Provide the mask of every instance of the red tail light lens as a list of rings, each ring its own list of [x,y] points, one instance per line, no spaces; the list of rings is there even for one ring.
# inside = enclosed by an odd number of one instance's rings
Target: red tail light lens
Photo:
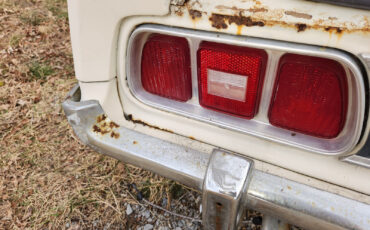
[[[345,70],[340,64],[335,61],[327,59],[290,54],[286,54],[280,60],[275,89],[272,98],[269,114],[270,123],[283,128],[323,138],[334,138],[339,134],[345,122],[347,106],[347,86]]]
[[[190,99],[192,95],[190,61],[189,46],[187,40],[183,38],[172,36],[153,34],[147,41],[143,48],[141,64],[141,80],[143,88],[147,91],[153,94],[180,101],[186,101]]]
[[[266,66],[267,59],[267,55],[265,51],[261,50],[243,47],[233,46],[207,42],[203,42],[198,51],[198,68],[200,104],[205,107],[216,110],[250,119],[254,117],[256,110],[260,89],[262,84]]]

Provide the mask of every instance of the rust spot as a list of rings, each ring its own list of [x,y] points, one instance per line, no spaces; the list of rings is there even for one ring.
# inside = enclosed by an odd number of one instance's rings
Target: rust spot
[[[308,19],[312,19],[312,15],[307,14],[303,13],[301,13],[293,11],[286,11],[284,12],[287,16],[288,15],[298,18]]]
[[[113,138],[118,139],[120,136],[120,134],[113,131],[112,131],[110,136]]]
[[[307,25],[305,24],[298,23],[296,24],[295,25],[297,29],[297,32],[301,32],[306,30],[307,29]]]
[[[241,35],[242,27],[244,26],[240,25],[237,27],[237,35]]]
[[[333,32],[338,33],[336,34],[341,34],[343,31],[344,30],[338,27],[327,27],[323,30],[330,32],[330,33]]]
[[[221,230],[222,228],[222,220],[221,218],[223,205],[221,203],[217,202],[216,205],[216,211],[215,224],[216,230]]]
[[[135,145],[139,143],[137,141],[133,141],[134,146]]]
[[[218,29],[226,29],[228,27],[225,21],[225,20],[227,16],[222,15],[218,14],[212,14],[210,18],[209,19],[212,23],[212,27],[214,27]]]
[[[103,130],[102,129],[101,134],[104,135],[110,132],[109,130]]]
[[[246,17],[241,15],[241,13],[239,13],[239,15],[230,16],[217,14],[212,14],[212,15],[209,19],[211,22],[212,20],[212,26],[218,29],[225,29],[228,27],[226,23],[227,21],[230,26],[233,22],[234,23],[238,26],[239,26],[243,25],[248,27],[255,26],[263,26],[266,24],[262,21],[257,21],[253,20],[250,16]]]
[[[99,115],[97,118],[97,123],[99,123],[105,120],[107,117],[105,114],[101,114],[103,115]]]
[[[100,115],[96,118],[97,124],[93,125],[93,130],[94,132],[99,133],[103,135],[110,133],[111,133],[111,137],[118,138],[119,136],[119,134],[114,132],[113,129],[119,127],[119,125],[112,121],[107,121],[107,116],[104,114]]]
[[[189,14],[193,20],[197,18],[198,18],[202,17],[202,13],[201,11],[189,9],[189,11],[188,9]]]
[[[194,137],[190,136],[189,137],[190,139],[195,140],[196,140]]]
[[[287,188],[290,190],[292,189],[288,184]]]
[[[240,13],[239,16],[227,16],[229,24],[235,23],[236,25],[241,26],[239,25],[244,25],[248,27],[255,26],[261,26],[261,27],[265,25],[265,23],[261,21],[256,21],[252,20],[252,18],[248,16],[249,17],[242,16]]]
[[[111,121],[109,124],[109,127],[112,128],[117,128],[120,126],[114,122]]]
[[[97,133],[99,133],[103,135],[104,135],[110,132],[110,131],[103,129],[100,127],[96,125],[93,126],[93,131]]]
[[[130,121],[136,124],[138,124],[152,128],[163,131],[170,133],[175,133],[172,130],[164,129],[157,126],[152,125],[140,120],[136,119],[133,118],[132,114],[124,114],[125,119],[128,121]]]
[[[101,129],[96,125],[93,126],[93,131],[99,133],[101,132]]]

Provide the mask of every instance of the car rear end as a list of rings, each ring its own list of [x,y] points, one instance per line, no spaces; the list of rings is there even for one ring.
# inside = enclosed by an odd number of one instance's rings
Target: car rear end
[[[309,229],[370,229],[370,154],[369,123],[370,17],[369,4],[365,1],[340,1],[342,6],[319,2],[292,0],[229,1],[223,0],[158,0],[154,1],[140,0],[133,2],[116,0],[100,1],[85,0],[81,1],[69,1],[69,15],[76,76],[80,84],[72,90],[63,106],[68,119],[76,133],[83,142],[99,152],[147,169],[190,186],[203,192],[203,225],[210,229],[232,229],[237,225],[243,210],[247,208],[257,210],[264,214],[266,228],[274,226],[278,219]]]

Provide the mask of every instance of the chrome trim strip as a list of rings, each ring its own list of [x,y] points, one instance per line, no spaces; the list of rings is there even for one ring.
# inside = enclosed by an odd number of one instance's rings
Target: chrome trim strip
[[[364,61],[366,63],[368,71],[370,68],[370,53],[363,53],[359,55]]]
[[[364,133],[362,142],[364,142],[364,144],[362,145],[360,150],[354,155],[348,156],[341,158],[342,161],[353,164],[368,168],[370,168],[370,120],[369,122],[370,110],[369,104],[370,102],[370,90],[367,95],[368,97],[368,117],[366,123],[364,123]],[[369,85],[370,83],[370,53],[361,53],[363,54],[359,54],[360,59],[363,63],[366,69],[365,71],[367,72]]]
[[[80,101],[79,94],[79,87],[74,87],[62,105],[67,118],[74,131],[81,141],[96,151],[137,166],[141,167],[182,183],[198,190],[203,190],[203,184],[211,154],[205,153],[172,143],[122,127],[114,127],[114,132],[119,134],[119,138],[115,138],[110,135],[95,132],[93,128],[97,123],[97,118],[105,113],[97,101]],[[246,208],[254,209],[268,215],[276,216],[293,224],[308,229],[370,229],[370,205],[318,189],[257,170],[253,169],[249,177],[250,181],[244,196]],[[110,122],[108,117],[103,122]]]
[[[361,166],[365,167],[370,169],[370,158],[363,157],[358,155],[351,155],[353,156],[346,157],[342,159],[342,161],[350,163]]]
[[[334,49],[263,39],[237,36],[225,34],[184,29],[169,27],[158,25],[141,25],[132,34],[129,40],[126,59],[126,66],[128,83],[132,93],[139,101],[152,107],[202,121],[213,125],[247,134],[253,135],[273,141],[293,146],[317,153],[328,155],[343,155],[347,154],[355,147],[359,140],[364,117],[365,95],[364,85],[361,71],[352,57],[346,53]],[[275,77],[274,70],[279,60],[277,56],[288,52],[292,53],[323,57],[335,60],[342,64],[347,73],[351,73],[348,78],[349,92],[349,101],[346,124],[338,137],[331,139],[324,139],[298,133],[273,126],[269,124],[267,114]],[[269,58],[264,88],[262,92],[261,101],[259,111],[253,120],[247,120],[229,115],[206,109],[200,106],[198,102],[196,63],[196,54],[200,41],[209,41],[263,49],[267,51],[270,57],[274,54],[273,58]],[[185,103],[175,101],[148,93],[142,88],[140,74],[141,52],[147,38],[152,33],[157,33],[170,35],[184,37],[188,40],[191,52],[191,62],[193,66],[193,97],[189,102]]]

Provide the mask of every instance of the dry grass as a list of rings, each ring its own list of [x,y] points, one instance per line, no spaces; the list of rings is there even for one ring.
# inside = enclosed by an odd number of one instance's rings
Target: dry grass
[[[75,84],[68,25],[68,19],[65,0],[0,0],[0,204],[0,229],[89,229],[93,227],[101,229],[109,225],[111,229],[127,228],[124,203],[138,203],[127,189],[129,184],[134,182],[152,202],[160,203],[162,197],[172,198],[174,203],[184,193],[192,193],[186,189],[151,173],[98,154],[81,144],[73,134],[65,118],[60,105],[69,89]],[[137,222],[131,221],[132,229]]]

